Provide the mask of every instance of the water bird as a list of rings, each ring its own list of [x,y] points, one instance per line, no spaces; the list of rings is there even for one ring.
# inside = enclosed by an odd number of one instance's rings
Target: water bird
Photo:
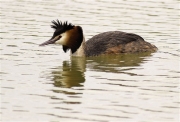
[[[94,56],[112,54],[130,53],[149,52],[154,52],[158,49],[157,48],[156,46],[147,42],[140,36],[136,34],[123,32],[121,31],[110,31],[101,33],[94,36],[87,41],[85,41],[83,30],[81,26],[76,26],[66,21],[62,22],[58,20],[54,21],[53,19],[51,27],[55,30],[51,39],[39,45],[42,46],[50,44],[58,44],[62,45],[62,48],[64,52],[66,52],[71,49],[71,55],[74,56]]]

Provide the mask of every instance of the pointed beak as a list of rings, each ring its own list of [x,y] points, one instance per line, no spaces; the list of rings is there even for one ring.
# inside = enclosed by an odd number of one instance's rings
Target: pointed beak
[[[42,46],[50,44],[53,44],[62,37],[57,37],[53,38],[53,36],[50,40],[46,41],[38,46]]]

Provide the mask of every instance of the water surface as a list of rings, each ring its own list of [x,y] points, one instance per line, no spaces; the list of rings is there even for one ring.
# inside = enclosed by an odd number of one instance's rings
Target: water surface
[[[28,0],[22,1],[16,0],[12,1],[1,1],[0,9],[1,25],[0,33],[1,67],[0,75],[1,83],[1,121],[47,121],[51,122],[58,121],[62,122],[67,121],[77,122],[81,121],[86,122],[106,122],[111,121],[152,122],[156,121],[161,122],[178,122],[180,113],[179,110],[180,100],[179,95],[179,78],[180,80],[179,60],[180,46],[179,41],[180,37],[179,20],[179,0],[174,0],[170,1],[158,0],[138,1],[130,0],[114,1],[103,0],[93,1],[69,0],[63,2],[55,0],[49,1],[36,1]],[[86,40],[94,35],[102,32],[116,30],[135,33],[140,35],[146,40],[160,48],[156,53],[128,54],[83,58],[70,58],[69,53],[64,53],[61,46],[55,45],[51,45],[43,47],[37,45],[51,38],[54,30],[49,27],[51,21],[56,19],[63,20],[67,20],[73,24],[82,26]]]

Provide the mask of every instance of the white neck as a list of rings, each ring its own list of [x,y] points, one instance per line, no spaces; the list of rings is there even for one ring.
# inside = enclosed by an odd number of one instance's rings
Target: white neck
[[[71,56],[82,57],[86,56],[85,55],[85,39],[83,37],[83,40],[80,46],[77,50],[77,51],[72,54],[71,52]]]

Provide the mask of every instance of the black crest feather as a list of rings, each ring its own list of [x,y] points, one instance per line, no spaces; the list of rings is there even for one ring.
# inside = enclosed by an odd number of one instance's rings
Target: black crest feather
[[[64,23],[60,21],[57,19],[56,21],[54,20],[52,21],[53,25],[51,25],[51,29],[52,28],[56,30],[61,31],[61,33],[62,33],[73,28],[75,26],[73,24],[69,23],[66,21]]]

